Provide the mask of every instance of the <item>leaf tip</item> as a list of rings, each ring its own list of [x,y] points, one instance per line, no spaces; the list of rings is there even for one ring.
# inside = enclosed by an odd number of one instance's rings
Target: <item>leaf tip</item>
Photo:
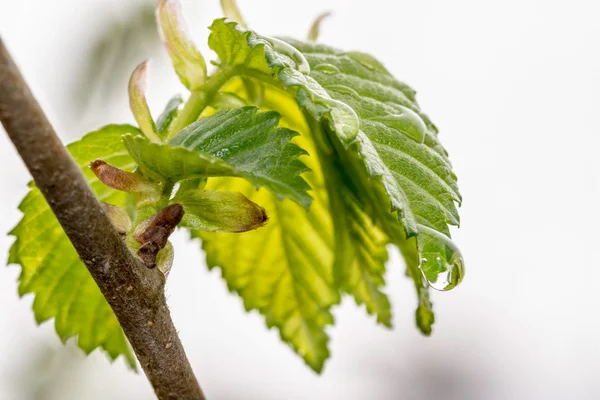
[[[157,130],[150,111],[145,94],[146,89],[149,61],[144,61],[135,68],[130,78],[128,87],[130,108],[143,134],[150,140],[154,142],[160,142],[161,140],[157,133]]]
[[[236,22],[244,27],[248,27],[244,20],[240,10],[235,0],[221,0],[220,3],[225,17]]]
[[[188,89],[193,90],[198,89],[205,81],[207,72],[206,63],[202,55],[193,42],[189,33],[184,19],[180,0],[161,0],[156,11],[156,16],[160,34],[170,56],[175,70],[181,81]]]
[[[308,34],[307,36],[307,40],[310,41],[315,41],[317,40],[320,33],[321,24],[322,24],[324,20],[332,16],[334,12],[330,11],[326,11],[317,16],[317,17],[312,24]]]

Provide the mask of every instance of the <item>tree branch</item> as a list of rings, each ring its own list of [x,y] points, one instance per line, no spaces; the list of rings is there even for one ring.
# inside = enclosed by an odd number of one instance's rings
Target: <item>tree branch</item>
[[[204,399],[170,316],[164,294],[164,276],[156,269],[148,269],[132,255],[116,230],[112,226],[79,168],[71,158],[36,101],[0,38],[0,121],[67,235],[113,310],[159,399]]]

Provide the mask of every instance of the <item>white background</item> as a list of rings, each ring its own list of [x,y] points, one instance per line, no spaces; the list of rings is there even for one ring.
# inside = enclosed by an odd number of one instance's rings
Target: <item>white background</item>
[[[462,285],[452,292],[434,294],[436,322],[432,338],[421,337],[414,325],[415,294],[395,253],[389,264],[387,289],[394,307],[394,330],[384,330],[349,299],[336,309],[336,326],[330,330],[332,357],[321,376],[312,373],[256,313],[246,314],[239,299],[228,293],[218,272],[207,272],[198,243],[189,243],[182,233],[176,235],[177,259],[168,284],[169,304],[193,367],[209,399],[285,400],[290,399],[600,399],[600,297],[596,292],[599,280],[600,168],[600,26],[598,1],[472,0],[366,1],[302,0],[238,0],[248,23],[264,34],[304,37],[312,19],[323,10],[334,10],[335,16],[323,25],[321,41],[341,48],[368,51],[380,59],[398,78],[417,88],[420,104],[441,130],[441,139],[451,155],[464,199],[461,228],[454,235],[467,261],[467,275]],[[107,122],[133,121],[126,106],[126,74],[109,74],[82,96],[77,87],[84,78],[91,47],[109,20],[125,21],[140,3],[95,0],[0,0],[0,33],[65,143]],[[52,322],[37,327],[30,309],[33,297],[17,298],[16,282],[19,269],[0,267],[0,399],[150,399],[153,392],[143,376],[128,372],[121,359],[111,366],[99,351],[86,360],[72,344],[63,348],[53,331]],[[7,232],[21,217],[15,206],[26,192],[27,172],[4,133],[0,137],[0,231]],[[160,49],[139,44],[128,69],[149,56],[154,59],[149,95],[153,111],[157,113],[172,94],[182,90]],[[220,13],[217,0],[185,1],[185,9],[195,40],[206,49],[207,27]],[[13,239],[0,235],[0,258],[4,258]],[[117,88],[108,96],[105,86]]]

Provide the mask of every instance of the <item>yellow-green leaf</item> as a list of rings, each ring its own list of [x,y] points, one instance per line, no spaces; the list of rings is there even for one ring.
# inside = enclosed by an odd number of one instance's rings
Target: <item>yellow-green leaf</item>
[[[17,238],[10,251],[9,264],[20,264],[19,291],[20,296],[30,293],[34,294],[33,310],[38,324],[54,317],[56,331],[63,342],[73,336],[78,336],[78,344],[87,354],[100,347],[114,360],[121,355],[125,357],[130,367],[136,369],[136,361],[122,330],[111,309],[84,265],[37,187],[32,188],[20,205],[23,217],[16,227],[9,233]],[[121,142],[121,136],[126,133],[140,133],[137,128],[126,125],[108,125],[85,136],[80,140],[69,145],[68,150],[79,165],[99,199],[113,205],[124,206],[126,202],[126,194],[110,188],[101,183],[88,167],[89,162],[100,158],[124,170],[131,170],[136,165]]]

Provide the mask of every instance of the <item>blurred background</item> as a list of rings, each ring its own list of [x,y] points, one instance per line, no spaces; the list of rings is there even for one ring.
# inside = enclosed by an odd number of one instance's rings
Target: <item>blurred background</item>
[[[422,337],[414,326],[415,292],[395,251],[388,265],[387,290],[394,307],[394,330],[385,330],[348,298],[335,310],[336,326],[330,329],[332,356],[321,376],[314,374],[265,324],[259,314],[244,312],[241,300],[228,292],[219,272],[207,272],[198,242],[189,242],[183,233],[175,234],[177,256],[167,289],[174,320],[197,376],[210,399],[286,400],[307,399],[432,399],[600,399],[600,321],[595,283],[600,281],[599,241],[600,205],[600,26],[597,22],[600,4],[593,0],[550,1],[524,0],[485,2],[474,0],[361,0],[238,0],[247,22],[261,33],[304,38],[313,19],[324,10],[336,14],[322,25],[320,41],[346,49],[367,51],[381,60],[395,76],[416,88],[421,106],[441,130],[441,139],[450,154],[464,199],[461,228],[453,234],[466,259],[467,275],[461,286],[448,293],[433,293],[436,321],[432,338]],[[0,33],[62,139],[67,143],[108,122],[134,122],[128,110],[126,84],[133,67],[145,59],[153,59],[148,96],[153,112],[158,113],[173,94],[184,93],[159,42],[153,18],[154,1],[86,0],[0,0]],[[143,374],[130,373],[121,359],[111,365],[99,351],[87,359],[73,343],[63,346],[54,332],[53,321],[37,327],[31,310],[32,296],[17,297],[18,267],[0,268],[0,400],[149,399],[154,395]],[[6,136],[0,134],[0,232],[8,232],[20,218],[17,208],[30,177]],[[222,13],[217,0],[184,1],[184,11],[194,37],[207,58],[215,58],[207,49],[207,26]],[[0,258],[5,257],[13,239],[0,234]]]

